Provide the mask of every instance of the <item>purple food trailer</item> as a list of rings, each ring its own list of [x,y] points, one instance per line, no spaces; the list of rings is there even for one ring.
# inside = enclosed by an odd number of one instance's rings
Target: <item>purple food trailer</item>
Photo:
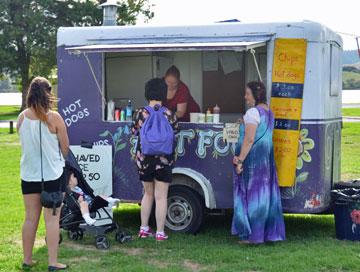
[[[176,65],[181,72],[181,79],[187,85],[203,112],[217,104],[220,108],[220,123],[201,123],[197,120],[187,123],[180,123],[180,130],[177,135],[176,164],[173,170],[174,179],[169,192],[167,221],[166,226],[174,231],[197,232],[206,214],[233,208],[232,174],[232,160],[236,143],[224,140],[224,127],[228,124],[235,124],[240,116],[245,113],[244,88],[247,81],[261,79],[266,83],[269,101],[280,106],[283,100],[286,105],[292,99],[288,110],[300,107],[294,118],[287,114],[276,120],[279,132],[293,129],[288,124],[297,124],[293,134],[298,138],[295,145],[287,135],[276,147],[280,154],[297,150],[295,157],[290,157],[288,165],[281,163],[294,175],[282,176],[281,190],[284,212],[299,213],[319,213],[328,209],[330,204],[330,191],[340,179],[341,101],[341,63],[342,41],[339,35],[322,25],[314,22],[305,22],[251,24],[237,23],[223,23],[199,26],[146,27],[130,26],[64,27],[58,29],[57,50],[59,111],[67,125],[71,145],[81,145],[83,141],[90,142],[97,146],[112,146],[112,174],[113,194],[124,201],[138,203],[142,197],[142,185],[138,178],[135,164],[132,158],[136,141],[130,131],[131,121],[116,121],[109,109],[111,100],[115,108],[124,108],[130,99],[134,109],[144,105],[144,83],[154,77],[162,77],[169,66]],[[284,72],[289,79],[278,80],[276,69],[295,68],[295,62],[303,63],[303,79],[289,72]],[[305,43],[303,58],[292,49],[291,41]],[[277,56],[279,40],[290,41]]]

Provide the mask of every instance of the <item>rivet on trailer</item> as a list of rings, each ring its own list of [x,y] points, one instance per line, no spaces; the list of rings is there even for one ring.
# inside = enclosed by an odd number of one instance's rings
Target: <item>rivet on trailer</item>
[[[192,122],[180,124],[181,130],[177,136],[177,162],[173,171],[174,179],[170,191],[167,227],[175,231],[196,232],[200,228],[205,212],[213,213],[233,208],[232,173],[232,160],[235,144],[224,140],[224,127],[237,121],[246,110],[244,99],[244,87],[247,81],[263,79],[267,87],[270,104],[276,115],[276,128],[274,133],[275,151],[280,182],[284,212],[301,213],[322,213],[330,207],[330,191],[340,179],[341,101],[341,65],[342,43],[340,36],[323,25],[308,21],[301,22],[249,24],[235,22],[196,26],[147,27],[129,26],[66,27],[58,29],[57,50],[59,89],[59,111],[65,119],[72,145],[81,145],[82,141],[112,146],[113,194],[125,201],[140,202],[142,189],[132,157],[136,140],[130,133],[131,121],[113,121],[113,117],[108,115],[108,102],[113,99],[116,107],[122,107],[124,102],[130,100],[134,109],[144,105],[144,83],[152,77],[162,77],[169,65],[176,65],[181,71],[182,81],[186,83],[203,112],[217,105],[221,108],[220,123],[204,123]]]

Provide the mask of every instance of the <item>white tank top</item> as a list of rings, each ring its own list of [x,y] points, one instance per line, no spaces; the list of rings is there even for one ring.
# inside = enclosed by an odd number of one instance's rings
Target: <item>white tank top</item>
[[[23,113],[24,118],[19,130],[20,139],[22,148],[22,152],[20,164],[20,175],[22,180],[32,182],[41,182],[41,168],[40,145],[40,131],[39,124],[40,120],[32,120],[26,117],[25,113]],[[42,151],[43,173],[44,181],[48,181],[57,179],[62,175],[65,164],[63,157],[60,151],[59,142],[56,134],[51,133],[47,125],[42,122],[41,124],[42,146]]]

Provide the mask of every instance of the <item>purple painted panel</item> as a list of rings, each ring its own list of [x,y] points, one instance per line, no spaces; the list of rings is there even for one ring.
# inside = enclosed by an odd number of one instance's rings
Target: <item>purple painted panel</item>
[[[336,122],[328,124],[302,125],[301,130],[301,138],[302,148],[301,153],[298,158],[295,186],[290,188],[282,188],[282,198],[283,208],[285,212],[306,213],[316,213],[324,211],[329,207],[331,199],[330,192],[332,187],[332,183],[338,182],[339,177],[333,177],[333,171],[340,171],[340,169],[333,169],[338,166],[334,163],[334,159],[340,159],[334,157],[335,154],[340,155],[340,145],[333,145],[334,141],[334,137],[341,137],[335,133],[341,133],[341,122]]]
[[[113,191],[115,196],[123,199],[136,201],[141,199],[142,191],[142,186],[138,178],[135,163],[132,159],[136,139],[130,135],[130,122],[102,122],[102,111],[101,96],[98,89],[102,84],[102,54],[89,54],[90,67],[84,55],[71,55],[62,48],[58,48],[59,97],[59,111],[64,118],[68,127],[70,143],[77,146],[83,141],[93,142],[100,145],[113,145]],[[284,212],[313,213],[322,211],[328,207],[330,200],[330,192],[332,177],[332,142],[334,131],[339,128],[340,122],[326,125],[303,125],[301,130],[303,150],[298,160],[297,181],[295,187],[282,189]],[[217,208],[233,208],[232,182],[232,166],[231,162],[235,146],[223,142],[222,135],[222,125],[181,123],[177,139],[177,159],[175,167],[191,168],[204,176],[210,181],[214,190]]]
[[[87,122],[100,121],[102,117],[101,95],[98,86],[102,86],[102,54],[88,54],[88,59],[82,54],[79,55],[71,54],[62,48],[58,48],[57,56],[58,66],[58,79],[59,112],[63,117],[68,127],[80,121],[83,122]]]

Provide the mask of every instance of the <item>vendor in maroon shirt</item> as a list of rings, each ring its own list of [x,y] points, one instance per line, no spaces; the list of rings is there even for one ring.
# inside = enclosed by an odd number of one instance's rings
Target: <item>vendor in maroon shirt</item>
[[[175,112],[179,122],[190,122],[190,112],[200,112],[200,108],[191,95],[189,90],[187,86],[180,80],[180,72],[176,66],[171,66],[167,71],[164,78],[168,88],[167,91],[167,100],[163,105],[173,112]]]

